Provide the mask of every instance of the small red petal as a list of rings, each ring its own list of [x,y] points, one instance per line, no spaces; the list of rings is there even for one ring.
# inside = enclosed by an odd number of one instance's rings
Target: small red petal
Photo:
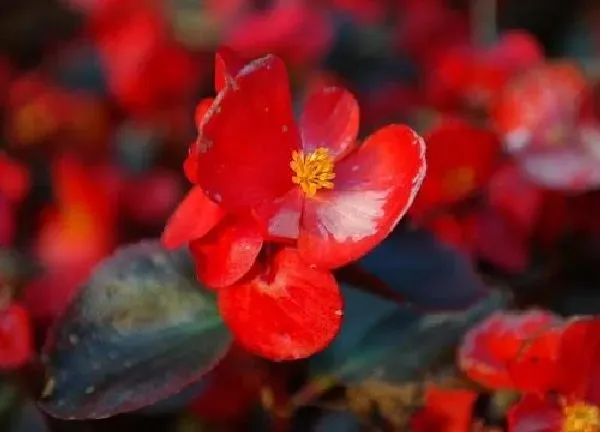
[[[357,101],[352,94],[343,88],[327,87],[312,94],[305,106],[299,124],[302,137],[303,150],[307,153],[311,152],[318,148],[327,148],[336,160],[342,157],[355,147],[359,126],[359,109]]]
[[[196,269],[199,280],[211,287],[218,288],[231,285],[243,277],[252,267],[262,247],[263,237],[257,224],[249,218],[244,219],[238,218],[227,219],[201,239],[191,242],[190,249],[196,263]]]
[[[458,353],[458,362],[462,370],[473,380],[491,389],[516,388],[525,391],[546,391],[554,385],[561,321],[556,315],[542,311],[531,311],[524,313],[495,313],[469,331],[465,336]]]
[[[247,349],[262,356],[276,361],[306,358],[325,348],[337,334],[341,325],[343,304],[338,285],[331,273],[306,266],[294,249],[283,249],[273,256],[272,260],[266,263],[266,268],[250,281],[219,290],[219,307],[224,320],[233,332],[238,342]]]
[[[376,132],[355,152],[337,164],[334,190],[319,193],[313,198],[306,199],[298,245],[300,255],[309,263],[321,268],[337,268],[359,258],[383,240],[393,229],[410,206],[419,188],[425,172],[425,144],[421,137],[406,126],[390,125]]]
[[[219,49],[215,55],[215,92],[218,93],[225,87],[228,80],[231,81],[244,66],[245,62],[235,54],[235,52],[228,48],[224,47]]]
[[[426,390],[425,401],[425,408],[411,421],[412,431],[417,432],[464,432],[470,430],[473,419],[473,406],[477,398],[477,393],[469,390],[445,390],[434,387],[430,387]]]
[[[300,147],[300,138],[293,116],[289,86],[285,66],[279,58],[269,55],[247,65],[237,76],[234,85],[228,86],[219,94],[215,103],[203,120],[199,137],[198,169],[202,174],[198,180],[208,195],[229,210],[243,212],[275,199],[289,190],[292,185],[292,174],[289,165],[293,151]]]
[[[591,317],[589,318],[578,318],[567,322],[560,341],[560,349],[558,363],[559,370],[558,375],[558,391],[564,394],[580,400],[585,398],[590,402],[595,404],[600,403],[600,373],[597,368],[600,360],[600,319]]]
[[[509,432],[561,432],[563,420],[561,408],[556,401],[547,396],[540,396],[532,394],[526,394],[521,400],[510,409],[508,414]]]
[[[30,319],[26,310],[21,306],[17,304],[13,304],[0,311],[0,369],[10,369],[20,367],[28,360],[32,353],[33,349],[32,329]]]
[[[201,238],[214,227],[224,217],[225,213],[220,207],[206,196],[200,187],[196,186],[190,190],[190,191],[171,216],[166,225],[162,235],[161,240],[164,246],[169,249],[175,249],[193,240]]]
[[[199,129],[202,121],[214,102],[215,98],[203,98],[198,104],[195,111],[195,123]]]

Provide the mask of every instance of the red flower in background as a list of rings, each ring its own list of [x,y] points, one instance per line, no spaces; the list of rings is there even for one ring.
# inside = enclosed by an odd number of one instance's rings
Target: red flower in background
[[[12,244],[15,233],[16,225],[15,214],[17,207],[25,197],[30,189],[30,174],[26,167],[9,157],[5,153],[0,151],[0,246],[7,246]]]
[[[556,393],[543,393],[549,389],[541,386],[538,390],[539,394],[526,394],[520,402],[513,406],[509,414],[509,426],[511,432],[539,431],[550,432],[564,432],[595,431],[600,430],[600,369],[599,365],[600,355],[600,321],[596,318],[583,318],[572,320],[566,323],[560,336],[556,357],[554,358],[556,371],[555,380],[550,387]],[[532,347],[524,347],[525,355],[529,355]]]
[[[42,216],[40,230],[37,236],[34,251],[45,272],[40,278],[32,282],[24,292],[23,301],[35,318],[44,321],[50,320],[56,317],[68,303],[78,287],[87,279],[93,267],[113,250],[116,240],[116,225],[117,195],[114,171],[106,171],[100,166],[88,166],[72,156],[59,156],[52,163],[52,174],[55,202],[46,208]]]
[[[329,23],[322,13],[307,2],[296,0],[276,0],[265,10],[259,10],[247,12],[231,22],[230,27],[226,30],[221,42],[247,58],[256,58],[268,53],[272,53],[282,58],[287,62],[297,65],[310,64],[320,58],[329,46],[333,36]]]
[[[97,45],[107,77],[108,85],[118,102],[135,116],[154,121],[179,105],[188,101],[202,72],[197,61],[192,57],[190,53],[170,39],[167,24],[158,5],[152,2],[136,1],[118,2],[112,1],[95,10],[90,17],[90,26],[91,36]]]
[[[426,85],[427,98],[432,105],[442,109],[455,109],[463,107],[479,107],[487,110],[495,104],[509,79],[543,62],[543,53],[540,44],[528,33],[514,31],[504,33],[496,44],[491,47],[483,49],[467,46],[453,46],[441,54],[434,65],[430,68],[430,72]]]
[[[555,363],[558,345],[562,331],[562,320],[549,312],[539,311],[531,311],[524,313],[496,312],[467,332],[458,353],[458,363],[462,370],[473,380],[491,389],[517,389],[525,391],[547,391],[555,381]]]
[[[461,432],[470,431],[473,423],[473,412],[474,404],[477,398],[477,393],[467,390],[449,390],[439,389],[435,387],[430,387],[426,389],[425,400],[425,407],[414,415],[411,421],[411,431],[416,432]]]
[[[465,121],[458,119],[445,118],[426,134],[428,173],[424,181],[420,192],[410,210],[410,214],[418,218],[437,208],[454,204],[468,197],[479,190],[487,184],[497,166],[499,156],[500,144],[494,133],[486,129],[472,125]]]
[[[32,327],[28,313],[23,307],[15,303],[0,308],[0,370],[13,369],[21,366],[27,362],[33,353],[33,336]]]

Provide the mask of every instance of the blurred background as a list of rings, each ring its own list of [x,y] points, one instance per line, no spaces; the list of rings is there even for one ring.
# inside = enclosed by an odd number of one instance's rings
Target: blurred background
[[[431,139],[429,184],[409,219],[470,259],[483,274],[519,289],[521,304],[567,304],[563,292],[550,285],[567,268],[587,283],[597,277],[592,269],[598,262],[600,202],[595,191],[600,184],[600,135],[596,119],[597,79],[600,74],[600,5],[597,1],[571,0],[1,0],[0,17],[0,308],[21,304],[32,319],[38,347],[46,330],[99,261],[121,244],[159,236],[168,217],[189,188],[181,167],[196,132],[193,114],[199,99],[214,94],[214,51],[226,45],[248,59],[272,52],[286,60],[298,108],[309,91],[324,85],[342,85],[350,89],[360,101],[362,137],[390,122],[406,122]],[[149,419],[132,417],[86,424],[53,423],[53,430],[203,430],[254,430],[250,426],[227,429],[202,429],[182,410]],[[0,430],[31,432],[49,430],[31,403],[19,399],[7,382],[0,386]],[[220,421],[245,412],[243,408],[202,406],[192,416],[197,420],[215,413]],[[450,170],[459,185],[441,192],[438,183]],[[248,400],[260,400],[259,391],[250,385]],[[0,349],[8,364],[15,347]],[[223,379],[224,385],[239,382],[235,374]],[[321,430],[354,430],[341,426],[329,426]],[[237,391],[229,389],[219,397],[230,398]],[[11,322],[0,327],[12,332]]]

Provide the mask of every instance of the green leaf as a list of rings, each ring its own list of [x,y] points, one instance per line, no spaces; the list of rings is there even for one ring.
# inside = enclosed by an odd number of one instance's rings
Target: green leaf
[[[48,375],[46,390],[40,402],[42,408],[55,417],[72,419],[101,418],[138,409],[173,395],[199,379],[221,359],[231,344],[232,337],[220,317],[212,293],[200,286],[196,280],[192,264],[187,251],[169,252],[163,249],[157,241],[149,241],[123,248],[99,266],[91,279],[82,289],[47,340],[43,359]]]
[[[391,383],[409,381],[424,373],[456,346],[468,328],[484,318],[495,310],[504,306],[506,302],[506,296],[499,292],[492,292],[487,297],[463,312],[435,313],[421,313],[420,317],[408,306],[401,307],[382,319],[367,332],[353,352],[346,360],[331,371],[334,376],[345,383],[354,383],[366,380],[382,381]]]

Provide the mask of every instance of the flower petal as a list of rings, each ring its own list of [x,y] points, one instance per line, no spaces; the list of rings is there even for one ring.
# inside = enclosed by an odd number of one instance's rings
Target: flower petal
[[[197,182],[198,170],[198,166],[197,157],[198,159],[199,146],[197,140],[188,148],[188,155],[183,165],[184,174],[189,181],[194,184]],[[204,117],[211,107],[214,101],[214,98],[205,98],[200,101],[196,108],[195,115],[195,122],[198,128],[199,128]]]
[[[318,148],[324,147],[329,149],[331,154],[337,161],[355,147],[359,126],[359,106],[353,95],[345,89],[337,87],[327,87],[313,93],[309,98],[304,108],[299,124],[302,137],[303,148],[306,153],[311,152]]]
[[[526,394],[520,401],[509,410],[508,418],[509,428],[510,432],[561,432],[562,418],[560,406],[553,400],[548,397],[540,396],[533,394]]]
[[[233,332],[238,342],[247,349],[264,357],[278,361],[305,358],[325,348],[335,336],[340,328],[342,317],[342,300],[338,286],[331,273],[309,267],[300,258],[296,250],[287,248],[278,252],[252,280],[218,291],[220,311],[225,321]]]
[[[560,341],[558,384],[557,390],[563,394],[576,398],[580,400],[585,398],[595,404],[600,403],[600,374],[597,366],[600,359],[600,318],[588,317],[590,318],[577,318],[568,322]]]
[[[426,389],[425,398],[425,408],[414,416],[411,422],[412,430],[416,432],[439,431],[444,431],[448,432],[457,431],[469,431],[473,420],[473,410],[477,395],[474,391],[459,389],[443,389],[431,386]]]
[[[264,230],[269,239],[274,240],[297,239],[299,234],[300,224],[300,220],[304,201],[302,191],[298,188],[293,188],[286,194],[256,209],[254,213],[256,217],[264,223]]]
[[[271,54],[249,64],[240,71],[235,80],[235,85],[226,87],[219,95],[200,125],[198,167],[200,174],[199,183],[210,197],[232,211],[243,211],[274,199],[284,194],[292,185],[292,174],[289,164],[293,150],[300,148],[300,138],[293,117],[290,93],[286,71],[283,62]]]
[[[225,87],[227,82],[232,80],[245,65],[244,61],[236,55],[234,51],[228,48],[224,47],[219,49],[215,55],[215,92],[218,93]]]
[[[213,288],[218,288],[231,285],[243,277],[252,267],[262,247],[263,237],[259,228],[255,222],[248,218],[232,218],[226,220],[220,225],[201,239],[191,242],[190,249],[195,261],[197,275],[200,281]]]
[[[214,227],[224,217],[225,213],[220,207],[206,196],[200,187],[193,187],[171,216],[166,225],[161,237],[161,241],[164,246],[169,249],[175,249],[190,241],[201,238]]]
[[[516,388],[525,391],[533,391],[548,390],[554,384],[556,359],[558,352],[559,330],[561,322],[557,316],[543,311],[531,311],[526,313],[495,313],[469,331],[465,336],[458,353],[458,363],[469,378],[491,389]]]
[[[298,245],[299,251],[305,261],[322,268],[336,268],[359,258],[383,240],[392,230],[410,206],[422,182],[426,170],[424,140],[407,126],[391,125],[376,132],[355,152],[340,162],[336,168],[335,186],[333,190],[317,194],[314,199],[306,199]]]

